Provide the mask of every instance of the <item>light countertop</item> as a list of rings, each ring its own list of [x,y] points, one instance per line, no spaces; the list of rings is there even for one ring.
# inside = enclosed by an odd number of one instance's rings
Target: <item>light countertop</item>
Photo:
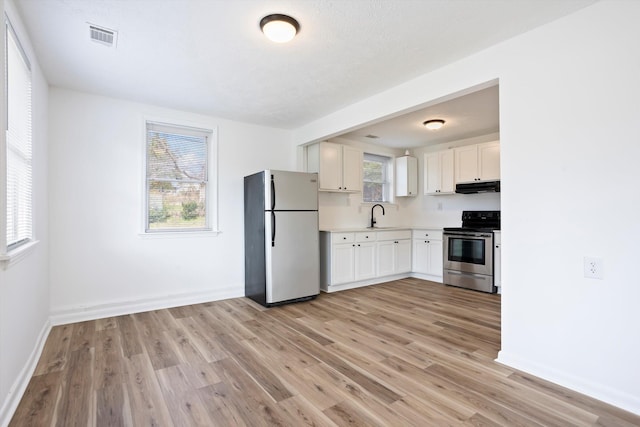
[[[437,230],[441,231],[443,227],[435,227],[421,226],[417,227],[411,226],[394,226],[392,227],[380,227],[368,228],[364,227],[330,228],[321,228],[320,231],[337,233],[340,232],[362,232],[385,231],[410,230]]]

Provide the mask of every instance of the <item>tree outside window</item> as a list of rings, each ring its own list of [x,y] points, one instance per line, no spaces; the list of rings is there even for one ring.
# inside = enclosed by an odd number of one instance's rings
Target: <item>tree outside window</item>
[[[376,155],[368,153],[364,153],[363,162],[363,202],[390,202],[389,179],[388,181],[391,158],[384,156]]]

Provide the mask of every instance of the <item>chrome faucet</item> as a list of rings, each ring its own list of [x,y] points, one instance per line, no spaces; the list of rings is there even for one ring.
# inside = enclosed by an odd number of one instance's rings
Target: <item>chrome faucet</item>
[[[385,213],[384,206],[380,204],[376,204],[372,206],[371,213],[371,223],[370,228],[374,228],[376,223],[376,221],[374,217],[374,208],[378,206],[382,208],[382,214],[385,215]]]

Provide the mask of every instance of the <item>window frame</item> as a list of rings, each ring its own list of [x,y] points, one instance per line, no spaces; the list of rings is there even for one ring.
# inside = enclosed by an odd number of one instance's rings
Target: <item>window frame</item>
[[[6,11],[4,15],[4,28],[2,39],[4,65],[2,73],[3,78],[2,99],[5,114],[2,115],[0,127],[4,130],[0,139],[0,184],[0,207],[3,213],[0,223],[0,265],[4,270],[10,265],[20,260],[34,248],[37,243],[34,219],[35,215],[33,166],[34,162],[33,123],[33,71],[31,62],[22,42]],[[7,190],[9,167],[9,158],[8,154],[9,144],[8,134],[9,120],[9,89],[8,74],[9,68],[9,45],[13,42],[22,61],[22,66],[27,70],[29,83],[28,91],[29,95],[28,104],[29,114],[28,121],[28,157],[26,162],[30,179],[28,193],[28,225],[29,229],[28,236],[9,244],[8,240],[9,236],[7,232],[8,220],[8,194]]]
[[[388,155],[369,152],[363,152],[362,173],[362,202],[371,204],[380,203],[393,204],[393,179],[392,181],[393,173],[394,157]],[[364,164],[368,160],[382,160],[384,163],[383,178],[383,182],[371,181],[367,181],[365,177]],[[382,188],[383,200],[377,201],[373,201],[365,200],[365,190],[367,182],[370,182],[382,184]]]
[[[176,120],[169,120],[165,118],[145,117],[142,124],[142,152],[141,223],[139,236],[144,237],[173,237],[205,235],[219,234],[218,225],[218,154],[217,127],[200,123],[194,123]],[[149,123],[177,130],[184,129],[185,133],[192,132],[207,134],[207,151],[205,209],[205,227],[197,228],[168,228],[154,230],[148,228],[149,201],[147,167],[148,163],[147,154],[147,132]]]

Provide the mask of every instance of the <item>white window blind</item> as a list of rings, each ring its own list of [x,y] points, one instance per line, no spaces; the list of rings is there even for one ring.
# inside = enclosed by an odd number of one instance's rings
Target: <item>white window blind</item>
[[[210,230],[208,206],[209,188],[208,172],[209,146],[212,131],[152,122],[147,122],[146,141],[146,231],[187,231]]]
[[[363,160],[363,202],[390,202],[390,182],[389,182],[391,159],[390,157],[382,156],[368,153],[364,153]]]
[[[6,248],[7,252],[32,240],[32,144],[31,101],[31,77],[30,64],[9,22],[6,20],[6,83],[7,93],[6,168],[7,173],[6,186]]]

